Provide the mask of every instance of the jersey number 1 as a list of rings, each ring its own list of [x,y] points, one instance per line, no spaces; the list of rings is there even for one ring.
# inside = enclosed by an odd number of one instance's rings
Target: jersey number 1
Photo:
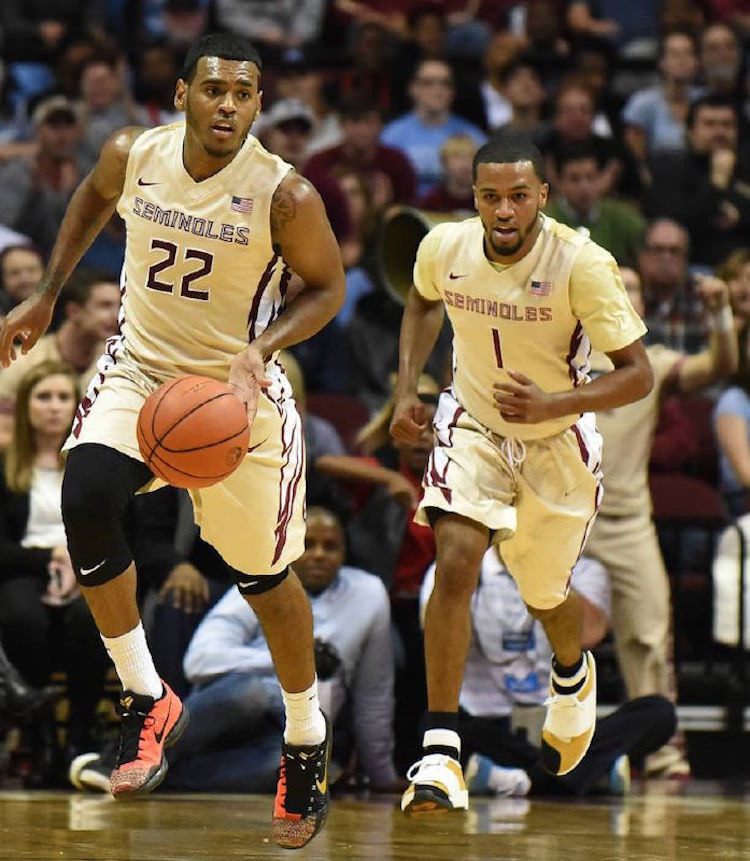
[[[203,301],[209,301],[209,290],[196,290],[191,287],[192,282],[211,273],[213,265],[213,255],[197,249],[187,248],[184,254],[185,261],[195,259],[201,261],[202,265],[195,270],[184,275],[181,280],[180,295],[185,298]],[[177,245],[168,241],[157,239],[151,239],[151,250],[157,249],[166,252],[166,256],[149,267],[147,281],[147,288],[160,292],[173,293],[175,284],[158,280],[157,276],[164,270],[174,265],[179,250]]]
[[[502,368],[504,367],[503,362],[500,333],[497,328],[492,328],[493,343],[497,367]]]

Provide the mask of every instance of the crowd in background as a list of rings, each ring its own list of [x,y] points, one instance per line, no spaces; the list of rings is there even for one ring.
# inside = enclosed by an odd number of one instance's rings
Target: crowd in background
[[[347,300],[334,322],[283,357],[304,419],[308,456],[309,541],[299,572],[313,604],[321,694],[340,727],[335,755],[344,779],[392,790],[417,751],[417,724],[426,700],[418,597],[435,552],[432,533],[411,521],[431,441],[429,434],[415,446],[394,446],[387,433],[402,303],[385,270],[379,235],[397,207],[416,207],[435,221],[473,214],[472,159],[479,145],[508,129],[531,135],[543,153],[551,192],[546,214],[589,236],[615,256],[643,320],[658,386],[634,426],[644,433],[638,445],[618,434],[626,414],[611,423],[612,493],[602,512],[600,531],[653,536],[647,475],[683,474],[716,490],[728,516],[746,515],[750,482],[750,2],[739,0],[244,0],[4,0],[0,13],[0,316],[36,289],[69,199],[111,133],[125,125],[154,125],[178,120],[172,97],[186,47],[209,29],[251,37],[263,56],[263,110],[251,132],[308,178],[322,197],[347,269]],[[25,726],[15,767],[29,786],[55,785],[79,753],[101,750],[107,738],[101,703],[106,691],[107,658],[75,583],[60,516],[61,447],[103,344],[116,331],[125,234],[116,214],[92,246],[61,295],[52,329],[28,355],[0,374],[0,722]],[[199,717],[177,761],[201,761],[200,769],[174,768],[173,785],[183,788],[258,789],[271,785],[279,732],[280,697],[262,635],[218,554],[197,535],[186,494],[166,489],[138,498],[128,515],[144,613],[158,670]],[[654,537],[648,573],[635,564],[626,540],[619,559],[601,559],[613,598],[592,601],[604,613],[594,643],[613,631],[621,679],[608,694],[618,702],[656,694],[675,702],[669,581]],[[660,723],[659,758],[644,763],[644,773],[685,777],[691,772],[683,740],[667,719]],[[420,385],[420,396],[432,406],[450,374],[450,334],[446,325]],[[68,729],[61,734],[51,679],[64,679]],[[674,636],[700,658],[707,643],[692,640],[676,618]],[[634,618],[636,594],[650,596],[651,618]],[[510,794],[529,788],[517,773],[500,782]],[[211,705],[232,712],[237,716],[216,727]],[[619,451],[628,449],[627,473],[616,474]],[[687,534],[691,555],[704,553],[696,536]],[[179,777],[198,773],[206,779],[199,786]]]

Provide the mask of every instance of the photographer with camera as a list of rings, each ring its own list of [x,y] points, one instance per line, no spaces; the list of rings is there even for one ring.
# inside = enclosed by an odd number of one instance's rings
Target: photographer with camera
[[[185,674],[195,686],[186,701],[192,722],[172,750],[166,787],[187,791],[273,792],[281,749],[284,709],[279,685],[259,620],[236,589],[230,589],[201,622],[184,657]],[[343,565],[346,549],[343,527],[337,515],[329,509],[314,506],[308,510],[305,552],[293,566],[309,597],[312,609],[320,703],[334,724],[346,705],[352,713],[351,728],[361,769],[373,789],[388,791],[399,787],[393,764],[393,663],[388,596],[380,579],[362,570]],[[78,788],[109,788],[99,775],[110,772],[106,755],[93,754],[71,778]],[[342,772],[331,763],[329,781]]]

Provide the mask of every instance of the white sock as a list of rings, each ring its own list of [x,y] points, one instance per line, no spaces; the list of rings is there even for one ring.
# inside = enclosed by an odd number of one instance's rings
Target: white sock
[[[455,749],[457,753],[455,758],[459,760],[461,749],[461,739],[457,732],[447,729],[431,729],[425,731],[423,737],[423,751],[431,747],[446,747]]]
[[[318,701],[317,676],[311,686],[302,692],[289,693],[282,688],[282,694],[285,707],[286,720],[284,734],[284,742],[296,746],[307,746],[320,744],[325,739],[325,721]]]
[[[531,782],[525,771],[521,769],[493,765],[488,780],[488,786],[496,795],[506,797],[522,797],[527,795],[531,787]]]
[[[111,638],[101,637],[107,651],[114,664],[124,690],[153,697],[157,699],[162,696],[163,686],[160,678],[156,671],[147,643],[142,623],[140,621],[135,628],[123,635]]]
[[[586,658],[586,653],[583,652],[579,669],[571,676],[561,676],[555,671],[553,662],[552,675],[554,683],[561,688],[571,688],[579,686],[586,678],[588,671],[588,662]]]

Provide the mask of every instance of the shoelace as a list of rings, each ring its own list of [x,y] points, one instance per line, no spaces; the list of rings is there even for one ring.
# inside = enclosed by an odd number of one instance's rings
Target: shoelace
[[[500,446],[502,452],[512,471],[521,466],[526,456],[526,447],[522,441],[512,437],[506,437],[502,439]]]
[[[123,720],[116,760],[117,767],[137,759],[140,749],[143,731],[153,726],[156,718],[151,714],[129,709],[119,703],[115,706],[117,712]]]
[[[428,755],[414,763],[408,770],[406,774],[407,780],[412,781],[423,764],[430,765],[438,765],[442,764],[443,760],[434,759],[430,762],[426,761],[432,758],[432,757],[441,756],[440,754],[428,754]]]

